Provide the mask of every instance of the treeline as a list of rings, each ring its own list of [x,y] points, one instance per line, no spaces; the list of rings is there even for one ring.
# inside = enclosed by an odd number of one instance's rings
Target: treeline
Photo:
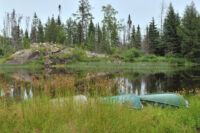
[[[146,29],[146,33],[144,41],[145,46],[145,50],[146,52],[155,54],[161,56],[171,56],[182,57],[191,59],[198,58],[200,57],[200,17],[194,3],[192,2],[191,4],[187,6],[184,13],[183,18],[180,17],[178,13],[175,12],[173,7],[172,4],[170,4],[165,18],[162,32],[159,32],[154,20],[153,18],[150,24]]]
[[[25,17],[26,28],[22,28],[21,24],[23,16],[16,14],[15,10],[11,13],[6,13],[4,20],[3,35],[1,38],[0,54],[5,55],[8,53],[21,49],[27,48],[31,45],[29,44],[46,42],[57,43],[72,47],[79,47],[93,51],[111,54],[117,49],[126,49],[135,48],[144,52],[145,53],[154,54],[160,56],[169,56],[182,57],[191,59],[200,57],[200,16],[193,2],[186,7],[183,18],[180,17],[179,14],[174,11],[172,4],[170,4],[162,27],[159,29],[154,19],[154,17],[150,23],[146,28],[146,34],[142,37],[139,25],[135,26],[130,14],[126,23],[118,20],[116,16],[119,13],[110,5],[103,6],[102,10],[104,17],[101,22],[94,24],[93,20],[94,18],[91,12],[91,6],[88,0],[80,0],[78,9],[64,24],[61,20],[61,15],[62,9],[60,4],[58,8],[59,12],[57,17],[53,16],[48,18],[47,22],[43,24],[35,12],[32,22],[30,32],[29,29],[30,17]]]

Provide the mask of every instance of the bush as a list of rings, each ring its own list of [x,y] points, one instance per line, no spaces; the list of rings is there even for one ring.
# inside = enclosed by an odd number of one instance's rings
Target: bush
[[[0,47],[0,56],[3,56],[4,54],[2,49]]]
[[[142,55],[140,51],[136,49],[131,49],[129,50],[125,50],[123,54],[125,58],[125,61],[134,61],[136,57],[137,58],[142,56],[140,55]]]
[[[78,61],[82,61],[84,58],[84,51],[82,49],[76,48],[73,50],[73,60]]]

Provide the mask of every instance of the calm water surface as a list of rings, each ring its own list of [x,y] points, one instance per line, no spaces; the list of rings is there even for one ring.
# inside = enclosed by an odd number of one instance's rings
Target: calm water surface
[[[46,89],[41,87],[38,88],[40,81],[41,76],[42,78],[42,84],[48,88],[52,89],[50,92],[53,97],[56,93],[56,87],[66,85],[66,88],[73,88],[77,94],[92,94],[94,93],[93,89],[97,90],[101,90],[106,89],[114,95],[119,94],[128,94],[130,93],[138,95],[143,95],[152,93],[167,92],[173,92],[185,90],[187,91],[200,88],[200,70],[197,66],[193,68],[190,68],[173,71],[160,72],[142,71],[116,71],[112,72],[106,71],[73,71],[65,69],[58,69],[48,70],[48,72],[41,71],[37,72],[20,69],[14,70],[16,69],[2,70],[0,72],[0,97],[8,97],[19,100],[22,99],[28,99],[38,95],[41,93],[46,91]]]

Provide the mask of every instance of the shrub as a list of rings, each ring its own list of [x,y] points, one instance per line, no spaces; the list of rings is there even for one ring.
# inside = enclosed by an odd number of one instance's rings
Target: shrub
[[[2,48],[0,48],[0,56],[3,56],[4,54]]]
[[[73,50],[73,60],[78,61],[82,61],[84,57],[84,51],[82,49],[76,48]]]
[[[125,60],[126,61],[134,61],[136,57],[137,58],[142,56],[140,55],[142,55],[140,51],[136,49],[131,49],[129,50],[125,50],[123,54],[124,54]]]

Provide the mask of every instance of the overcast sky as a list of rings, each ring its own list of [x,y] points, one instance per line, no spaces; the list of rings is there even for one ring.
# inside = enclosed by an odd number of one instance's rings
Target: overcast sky
[[[151,21],[152,17],[154,17],[159,27],[160,25],[160,11],[162,0],[89,0],[92,7],[92,11],[93,15],[95,18],[95,22],[101,21],[103,17],[103,12],[102,14],[101,9],[103,5],[111,4],[119,13],[116,17],[120,19],[125,19],[126,22],[127,20],[128,14],[131,14],[133,22],[136,25],[140,24],[143,31],[148,23]],[[32,17],[34,12],[38,12],[37,13],[39,17],[42,21],[44,24],[46,21],[48,16],[52,16],[53,13],[56,17],[58,13],[58,5],[61,4],[62,6],[62,21],[64,21],[72,15],[72,13],[76,12],[76,11],[78,7],[78,0],[0,0],[0,29],[2,29],[3,19],[4,15],[5,17],[5,12],[11,12],[14,8],[18,14],[23,14],[24,18],[26,16],[30,16]],[[166,9],[171,1],[176,11],[177,12],[182,16],[186,6],[192,2],[192,0],[165,0]],[[197,10],[200,11],[200,0],[193,0],[196,5]]]

